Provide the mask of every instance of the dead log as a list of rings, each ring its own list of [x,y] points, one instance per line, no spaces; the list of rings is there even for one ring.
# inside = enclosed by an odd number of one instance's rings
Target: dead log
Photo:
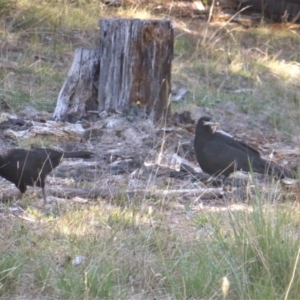
[[[99,50],[86,49],[82,48],[76,48],[75,53],[74,60],[59,94],[56,107],[53,116],[53,120],[66,121],[73,123],[85,116],[87,111],[92,110],[97,110],[98,104],[98,91],[97,91],[99,76]]]
[[[83,136],[85,132],[81,124],[71,124],[59,122],[52,121],[48,121],[44,123],[38,122],[31,122],[31,126],[25,127],[24,125],[24,130],[18,130],[8,129],[4,130],[4,135],[9,138],[13,140],[30,140],[38,137],[41,138],[45,138],[49,141],[57,142],[58,140],[62,140],[65,142],[79,142]]]
[[[100,65],[101,69],[99,81],[99,94],[98,98],[99,106],[99,111],[110,108],[118,110],[126,109],[136,102],[150,114],[153,114],[155,121],[170,117],[171,72],[171,64],[173,56],[173,43],[174,39],[172,23],[168,20],[148,20],[126,19],[107,19],[100,21]]]

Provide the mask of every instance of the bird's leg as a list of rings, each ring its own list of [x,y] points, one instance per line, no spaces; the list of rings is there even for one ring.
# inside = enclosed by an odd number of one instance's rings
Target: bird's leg
[[[228,176],[224,175],[223,179],[222,180],[223,188],[225,186],[228,178]]]
[[[218,187],[220,187],[220,184],[222,187],[223,183],[222,180],[220,183],[220,180],[218,176],[212,175],[207,179],[203,182],[203,183],[207,185],[212,185]]]
[[[228,179],[229,177],[224,175],[223,179],[222,180],[222,187],[225,192],[227,192],[232,190],[232,185],[228,183]]]
[[[20,193],[17,197],[16,199],[18,204],[18,200],[19,202],[20,200],[21,204],[24,196],[24,193]]]
[[[43,201],[43,202],[44,207],[47,203],[45,189],[45,187],[42,187]]]
[[[215,177],[211,175],[208,179],[205,180],[205,183],[211,183],[214,179],[215,181]]]

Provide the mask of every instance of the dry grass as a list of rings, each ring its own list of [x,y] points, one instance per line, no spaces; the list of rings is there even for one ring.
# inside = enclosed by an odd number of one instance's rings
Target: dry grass
[[[0,217],[1,230],[0,289],[0,299],[214,299],[223,299],[221,288],[221,279],[226,276],[230,283],[228,299],[298,299],[300,292],[300,286],[297,255],[299,246],[299,204],[288,198],[286,204],[273,204],[283,200],[282,193],[278,199],[275,185],[274,192],[267,195],[258,187],[249,205],[213,207],[204,207],[193,202],[182,204],[176,199],[129,199],[125,196],[111,201],[101,200],[87,204],[77,204],[72,201],[60,204],[53,204],[43,209],[37,208],[34,199],[25,199],[30,205],[21,213],[13,213],[8,206],[2,205]],[[230,24],[205,24],[195,21],[174,19],[176,32],[173,80],[189,87],[191,92],[188,100],[174,109],[183,109],[188,105],[200,105],[211,108],[217,113],[226,102],[234,103],[238,109],[229,118],[240,113],[249,114],[249,118],[267,125],[268,130],[277,131],[286,139],[297,134],[299,128],[300,70],[300,36],[297,30],[278,30],[262,26],[246,29]],[[0,96],[17,114],[29,106],[53,112],[58,93],[72,61],[74,49],[79,46],[96,47],[98,42],[98,18],[113,16],[122,17],[159,18],[145,8],[136,4],[126,8],[109,9],[98,1],[5,1],[0,1],[1,18],[0,33]],[[81,263],[75,265],[75,258]]]
[[[51,298],[76,299],[80,298],[89,299],[103,298],[116,299],[149,299],[155,297],[159,299],[189,298],[193,299],[222,298],[220,279],[226,275],[230,282],[229,298],[238,299],[244,298],[257,299],[261,297],[269,299],[280,299],[286,292],[292,273],[299,244],[299,238],[296,220],[299,216],[298,206],[290,205],[275,206],[268,204],[254,203],[251,209],[238,209],[230,208],[211,211],[203,209],[191,214],[181,209],[163,210],[146,200],[142,206],[130,205],[122,207],[102,201],[86,205],[65,204],[53,205],[41,213],[33,208],[27,210],[20,220],[7,211],[1,215],[2,228],[1,237],[5,242],[1,248],[2,256],[0,263],[2,289],[0,289],[2,299],[24,295],[28,298],[35,299],[42,295]],[[290,296],[294,300],[300,288],[297,272],[291,288]]]
[[[287,30],[277,31],[271,28],[260,28],[243,29],[231,24],[223,28],[221,24],[215,27],[204,25],[191,33],[181,33],[175,44],[177,55],[174,66],[174,79],[183,82],[188,83],[192,92],[188,100],[202,106],[215,107],[221,107],[226,102],[230,102],[237,106],[239,112],[251,115],[271,125],[268,129],[275,128],[282,134],[291,134],[294,126],[299,126],[299,84],[300,58],[298,54],[300,38],[300,31]]]

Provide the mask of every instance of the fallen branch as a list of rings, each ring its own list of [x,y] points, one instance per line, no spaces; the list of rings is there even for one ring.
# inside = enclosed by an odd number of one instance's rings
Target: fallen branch
[[[54,196],[61,197],[71,198],[78,197],[91,199],[104,198],[115,198],[120,196],[125,195],[130,198],[138,196],[147,197],[159,197],[184,196],[190,196],[199,197],[202,199],[214,198],[224,195],[223,188],[209,188],[178,190],[146,190],[142,189],[126,190],[123,191],[119,189],[92,189],[90,190],[77,188],[75,189],[65,189],[60,191],[56,190],[48,190],[48,194],[53,192]]]

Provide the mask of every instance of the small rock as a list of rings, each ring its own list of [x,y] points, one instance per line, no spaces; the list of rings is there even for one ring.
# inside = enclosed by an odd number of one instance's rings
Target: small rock
[[[77,256],[72,260],[72,265],[76,266],[82,264],[84,262],[86,258],[83,256],[79,256],[81,255]]]
[[[176,91],[172,92],[173,96],[172,94],[171,99],[173,102],[177,102],[185,100],[189,92],[187,88],[183,87],[181,88],[180,88]]]

